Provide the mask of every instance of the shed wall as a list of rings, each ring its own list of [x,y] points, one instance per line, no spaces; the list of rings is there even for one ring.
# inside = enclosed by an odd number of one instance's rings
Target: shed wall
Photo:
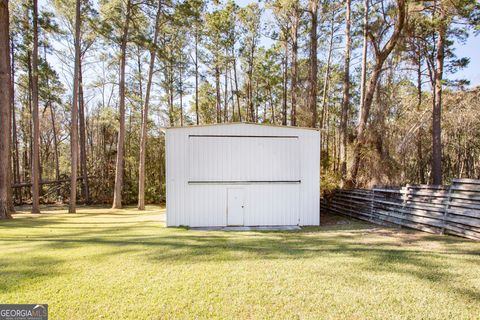
[[[320,145],[318,131],[301,129],[264,126],[248,124],[229,124],[224,125],[189,127],[168,129],[166,135],[167,195],[167,226],[225,226],[227,222],[227,189],[232,188],[244,188],[245,194],[244,225],[319,225],[320,167],[319,163]],[[195,135],[250,136],[276,136],[261,141],[271,153],[255,158],[251,150],[255,151],[254,138],[222,137],[222,143],[226,146],[237,146],[237,148],[216,148],[210,140],[202,138],[202,144],[192,143],[192,139],[199,139]],[[265,173],[273,160],[270,156],[275,153],[275,162],[283,164],[279,170],[270,169]],[[274,183],[265,182],[249,183],[244,181],[263,181],[271,179]],[[289,137],[284,145],[278,145],[282,140],[282,136]],[[201,183],[209,180],[216,181],[226,181],[221,183]],[[299,154],[298,158],[292,157],[294,153]],[[244,146],[239,147],[239,138]],[[235,167],[244,168],[235,171]],[[275,142],[270,141],[274,139],[280,139]],[[201,161],[202,153],[205,159]]]

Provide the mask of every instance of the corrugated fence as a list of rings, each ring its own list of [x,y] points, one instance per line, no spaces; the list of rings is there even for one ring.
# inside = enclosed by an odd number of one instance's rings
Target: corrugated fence
[[[451,186],[409,185],[400,188],[378,187],[371,189],[338,189],[322,199],[321,206],[322,210],[343,214],[359,219],[382,225],[392,225],[403,226],[428,232],[441,234],[445,233],[472,239],[480,240],[480,180],[466,179],[454,179]]]

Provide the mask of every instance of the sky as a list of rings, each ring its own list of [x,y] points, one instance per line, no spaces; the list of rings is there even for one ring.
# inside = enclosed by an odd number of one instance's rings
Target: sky
[[[470,62],[467,68],[463,69],[452,75],[448,75],[448,79],[466,79],[470,81],[472,87],[480,85],[480,36],[475,36],[471,34],[466,43],[462,44],[456,43],[455,46],[455,52],[458,57],[466,57],[470,58]]]

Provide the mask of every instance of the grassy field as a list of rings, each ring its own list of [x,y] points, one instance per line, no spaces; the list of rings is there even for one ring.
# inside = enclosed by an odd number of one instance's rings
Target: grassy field
[[[70,215],[64,210],[51,210],[42,215],[16,214],[14,220],[0,222],[0,303],[48,303],[51,319],[145,319],[188,318],[261,319],[268,318],[321,319],[480,319],[480,243],[447,236],[435,236],[418,232],[384,228],[358,222],[330,220],[330,225],[296,232],[246,232],[194,231],[164,227],[164,209],[149,207],[141,213],[133,209],[115,210],[89,207],[80,209],[78,214]]]

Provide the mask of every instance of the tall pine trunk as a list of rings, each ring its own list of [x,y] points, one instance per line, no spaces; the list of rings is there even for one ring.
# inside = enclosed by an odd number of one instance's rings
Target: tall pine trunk
[[[270,121],[274,126],[275,124],[275,108],[273,100],[272,89],[270,85],[269,86],[268,90],[270,106],[271,110],[271,121]]]
[[[417,158],[419,181],[422,185],[426,183],[425,178],[425,171],[423,159],[423,153],[422,138],[424,134],[424,131],[421,125],[417,134],[417,139],[416,143],[417,147],[417,154],[418,160]],[[422,93],[422,55],[420,47],[420,41],[418,41],[417,64],[417,112],[420,113],[421,111],[421,107],[423,98]]]
[[[331,60],[333,49],[334,30],[335,16],[335,10],[332,14],[331,23],[328,52],[327,59],[327,63],[324,78],[321,109],[320,126],[323,129],[325,125],[324,123],[326,118],[327,108],[326,104],[327,100],[328,85],[330,76],[331,64]]]
[[[229,118],[228,113],[228,63],[226,58],[225,68],[224,81],[224,122],[227,123]],[[228,52],[229,51],[226,51],[226,56]]]
[[[152,47],[150,50],[150,59],[145,99],[142,114],[141,136],[140,143],[139,168],[138,209],[143,211],[145,208],[145,168],[146,146],[148,135],[148,118],[150,94],[151,90],[156,54],[156,49],[159,30],[159,24],[161,12],[161,0],[159,0],[155,23],[155,27]],[[198,91],[196,91],[196,103],[198,103]],[[197,111],[197,125],[198,123],[198,108]],[[196,90],[198,90],[198,86],[196,83]],[[197,73],[196,77],[198,77]]]
[[[235,106],[234,89],[232,72],[232,68],[230,68],[229,71],[230,90],[230,94],[231,94],[230,98],[232,101],[232,117],[231,115],[232,122],[235,121]],[[231,60],[234,61],[234,59]]]
[[[168,97],[169,120],[169,123],[171,127],[175,126],[174,97],[174,92],[173,94],[174,86],[173,70],[172,61],[172,55],[170,51],[169,55],[168,64],[165,68],[165,79],[168,80],[166,89]]]
[[[346,181],[347,173],[347,129],[348,111],[350,107],[350,66],[351,44],[350,30],[351,28],[351,0],[346,0],[345,42],[344,65],[343,90],[343,96],[341,116],[340,123],[339,144],[340,171],[342,179],[342,184]]]
[[[80,149],[80,165],[82,180],[82,192],[86,204],[90,203],[89,186],[87,164],[86,132],[85,107],[83,89],[83,80],[82,61],[80,61],[79,67],[78,82],[79,86],[78,91],[78,111],[79,127]]]
[[[32,213],[40,213],[39,203],[40,185],[40,140],[39,103],[38,80],[38,4],[37,0],[33,0],[33,41],[32,64],[32,106],[33,134],[32,167]]]
[[[242,122],[242,118],[240,101],[239,94],[238,83],[237,72],[236,63],[235,50],[233,46],[232,47],[233,66],[235,85],[235,93],[237,102],[237,106],[238,110],[239,121]]]
[[[120,48],[120,68],[119,91],[119,128],[117,146],[116,169],[115,178],[114,195],[112,209],[118,209],[122,208],[123,174],[124,176],[124,159],[125,137],[125,80],[126,58],[126,53],[128,40],[131,6],[131,1],[129,0],[127,2],[126,14]]]
[[[288,58],[289,54],[288,45],[288,39],[287,32],[285,32],[284,46],[283,77],[282,99],[282,125],[286,126],[287,124],[287,96],[288,76]]]
[[[298,55],[298,29],[300,21],[298,10],[296,7],[293,19],[294,19],[291,29],[292,45],[292,54],[291,89],[291,117],[290,121],[292,126],[297,126],[296,119],[297,114],[296,110],[297,98],[298,63],[297,59]]]
[[[183,99],[183,66],[180,66],[179,69],[179,89],[180,115],[180,126],[182,126],[183,128],[184,122],[184,118]]]
[[[28,102],[23,108],[23,112],[20,112],[21,116],[23,143],[24,147],[22,161],[23,161],[22,168],[23,181],[26,182],[31,179],[31,159],[32,151],[31,142],[32,124],[31,117],[27,116],[32,114],[32,98],[31,91],[32,83],[31,60],[31,51],[27,48],[27,71],[28,83],[27,98]],[[25,190],[25,197],[30,199],[31,195],[31,188]]]
[[[9,163],[10,151],[11,101],[10,96],[11,92],[10,55],[9,26],[9,21],[8,0],[0,0],[0,83],[3,85],[0,85],[0,126],[3,130],[0,130],[0,161],[2,164],[0,167],[0,219],[4,219],[11,218],[11,206],[9,194],[11,189],[10,172],[10,166],[4,165]]]
[[[13,182],[18,184],[21,180],[20,171],[20,157],[18,144],[17,125],[16,117],[15,98],[14,80],[15,80],[14,42],[13,39],[10,39],[11,65],[11,74],[10,91],[10,95],[12,118],[12,133],[13,157],[14,162],[13,167],[14,173],[13,178],[14,176]],[[17,187],[15,196],[17,201],[21,202],[21,189]]]
[[[58,140],[57,136],[58,132],[57,132],[55,115],[53,107],[53,104],[50,104],[50,113],[52,125],[53,134],[54,152],[55,172],[55,177],[57,181],[60,180],[59,158],[58,147]],[[60,190],[61,189],[57,188],[57,198],[61,197],[60,196]]]
[[[53,108],[53,102],[51,97],[50,94],[46,102],[45,109],[46,111],[47,107],[50,111],[51,120],[53,135],[54,151],[55,173],[55,177],[57,181],[60,180],[59,164],[58,143],[56,125],[56,121]],[[46,44],[44,44],[44,61],[47,62],[47,51]],[[47,89],[50,91],[49,78],[47,73],[45,81],[46,80]],[[60,196],[60,188],[57,188],[57,198],[61,197]]]
[[[198,41],[199,35],[198,26],[195,28],[197,28],[195,32],[195,83],[195,106],[196,120],[196,124],[199,125],[199,99],[198,95],[199,83],[199,72],[198,51]]]
[[[71,113],[71,142],[70,140],[71,148],[71,179],[70,190],[69,213],[75,213],[76,211],[77,171],[78,163],[78,98],[79,80],[80,58],[80,37],[81,15],[81,0],[76,0],[75,29],[75,36],[74,40],[75,44],[75,56],[73,90]]]
[[[442,153],[441,130],[441,120],[442,98],[442,85],[444,64],[445,52],[446,30],[446,25],[444,8],[440,7],[440,16],[438,30],[435,77],[435,100],[432,117],[432,183],[435,185],[442,185]]]
[[[364,107],[365,94],[366,82],[367,64],[368,42],[368,36],[369,4],[369,0],[364,0],[364,5],[363,28],[363,40],[362,59],[361,72],[360,95],[360,103],[359,114],[361,114]]]
[[[318,0],[310,0],[311,27],[310,32],[310,53],[309,62],[310,66],[309,71],[309,108],[312,115],[311,122],[311,127],[315,128],[317,125],[317,120],[318,116],[317,109],[317,74],[318,70],[317,47],[317,36],[318,14]]]
[[[253,95],[253,83],[254,55],[254,51],[255,47],[252,43],[251,48],[251,49],[249,53],[248,64],[248,69],[247,73],[248,79],[247,86],[248,108],[251,122],[256,122],[255,110],[254,106]]]
[[[221,123],[221,103],[220,84],[220,73],[218,65],[216,65],[215,68],[215,80],[216,100],[216,119],[217,123]]]

